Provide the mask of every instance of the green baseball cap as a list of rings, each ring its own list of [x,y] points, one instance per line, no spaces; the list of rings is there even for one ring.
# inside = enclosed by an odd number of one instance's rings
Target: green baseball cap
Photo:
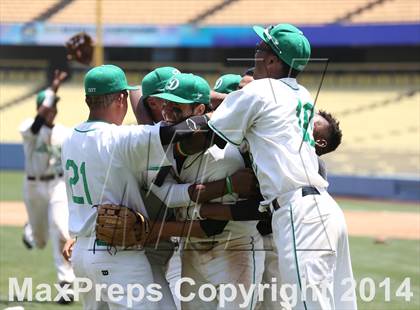
[[[155,94],[151,97],[156,97],[180,104],[192,104],[196,103],[209,104],[210,102],[210,87],[206,80],[197,75],[191,74],[182,73],[174,75],[166,84],[164,91],[160,94]]]
[[[143,97],[147,97],[153,94],[159,93],[163,92],[167,81],[173,76],[180,73],[180,72],[176,67],[160,67],[147,74],[143,79],[141,84]]]
[[[234,74],[226,74],[219,77],[219,78],[216,82],[213,89],[218,92],[221,93],[229,94],[233,91],[237,90],[239,84],[242,78],[240,75]]]
[[[93,96],[102,95],[106,94],[113,93],[125,90],[134,90],[139,88],[133,86],[129,86],[124,72],[122,69],[117,66],[113,65],[102,65],[93,68],[86,73],[84,80],[85,94]]]
[[[289,24],[278,24],[278,25],[265,28],[258,26],[254,26],[253,29],[262,40],[271,47],[275,54],[287,64],[297,70],[302,71],[308,62],[311,54],[311,49],[309,41],[303,34],[303,32],[294,26]]]
[[[46,95],[45,94],[45,90],[41,90],[43,91],[38,92],[36,99],[36,105],[38,109],[42,104],[44,100]],[[54,105],[58,104],[57,103],[60,99],[60,97],[56,96],[55,95],[55,100]]]

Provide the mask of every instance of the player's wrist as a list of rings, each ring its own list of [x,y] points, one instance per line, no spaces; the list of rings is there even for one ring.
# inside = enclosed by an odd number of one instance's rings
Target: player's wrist
[[[48,108],[51,108],[55,103],[55,97],[56,99],[55,93],[52,88],[47,88],[45,91],[45,97],[42,103],[42,105]]]

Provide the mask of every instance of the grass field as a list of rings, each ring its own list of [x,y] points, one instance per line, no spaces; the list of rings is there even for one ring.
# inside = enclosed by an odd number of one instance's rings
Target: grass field
[[[52,285],[56,280],[56,275],[53,261],[51,245],[50,244],[43,250],[27,250],[23,245],[21,240],[22,234],[22,227],[10,227],[0,226],[0,277],[0,297],[1,301],[0,305],[1,309],[7,306],[23,305],[25,309],[57,309],[58,305],[54,303],[26,302],[16,302],[8,303],[8,277],[17,277],[20,285],[25,277],[32,277],[34,286],[40,283],[48,283]],[[66,309],[81,309],[81,304],[63,307]]]
[[[0,171],[0,201],[23,201],[23,172],[19,171]]]

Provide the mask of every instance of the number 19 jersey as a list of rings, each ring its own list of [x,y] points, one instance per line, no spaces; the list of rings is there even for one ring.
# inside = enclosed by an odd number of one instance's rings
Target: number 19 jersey
[[[253,163],[253,168],[259,182],[261,192],[265,200],[261,204],[266,205],[277,198],[280,204],[287,203],[289,194],[300,187],[309,185],[321,187],[325,187],[329,184],[318,174],[318,163],[312,133],[313,123],[310,117],[313,106],[313,101],[308,91],[291,78],[278,79],[280,80],[268,79],[255,80],[242,89],[229,94],[223,102],[213,114],[209,123],[210,128],[221,137],[229,142],[238,146],[245,140],[248,142]]]

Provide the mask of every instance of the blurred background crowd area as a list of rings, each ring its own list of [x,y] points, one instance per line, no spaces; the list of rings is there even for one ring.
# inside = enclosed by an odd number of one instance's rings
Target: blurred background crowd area
[[[17,126],[26,118],[35,116],[35,93],[47,84],[55,68],[63,68],[72,73],[59,92],[60,100],[57,122],[71,127],[85,120],[89,109],[84,103],[83,77],[88,68],[66,62],[64,44],[67,38],[79,31],[86,31],[96,38],[103,50],[103,62],[117,64],[126,70],[129,83],[139,85],[145,74],[157,67],[171,65],[183,71],[202,75],[212,87],[219,76],[226,73],[242,74],[246,69],[253,66],[254,49],[258,39],[252,30],[252,24],[266,25],[291,22],[301,28],[312,44],[312,59],[307,69],[299,78],[300,83],[308,88],[316,100],[316,107],[332,113],[339,119],[343,132],[343,142],[337,151],[325,157],[331,174],[344,175],[418,178],[420,172],[420,2],[416,0],[276,0],[183,0],[177,1],[119,0],[37,0],[1,0],[0,5],[0,112],[0,143],[5,146],[21,144]],[[125,123],[135,123],[134,116],[130,110]],[[98,37],[97,26],[102,28],[102,38]],[[9,156],[3,151],[2,156]]]

